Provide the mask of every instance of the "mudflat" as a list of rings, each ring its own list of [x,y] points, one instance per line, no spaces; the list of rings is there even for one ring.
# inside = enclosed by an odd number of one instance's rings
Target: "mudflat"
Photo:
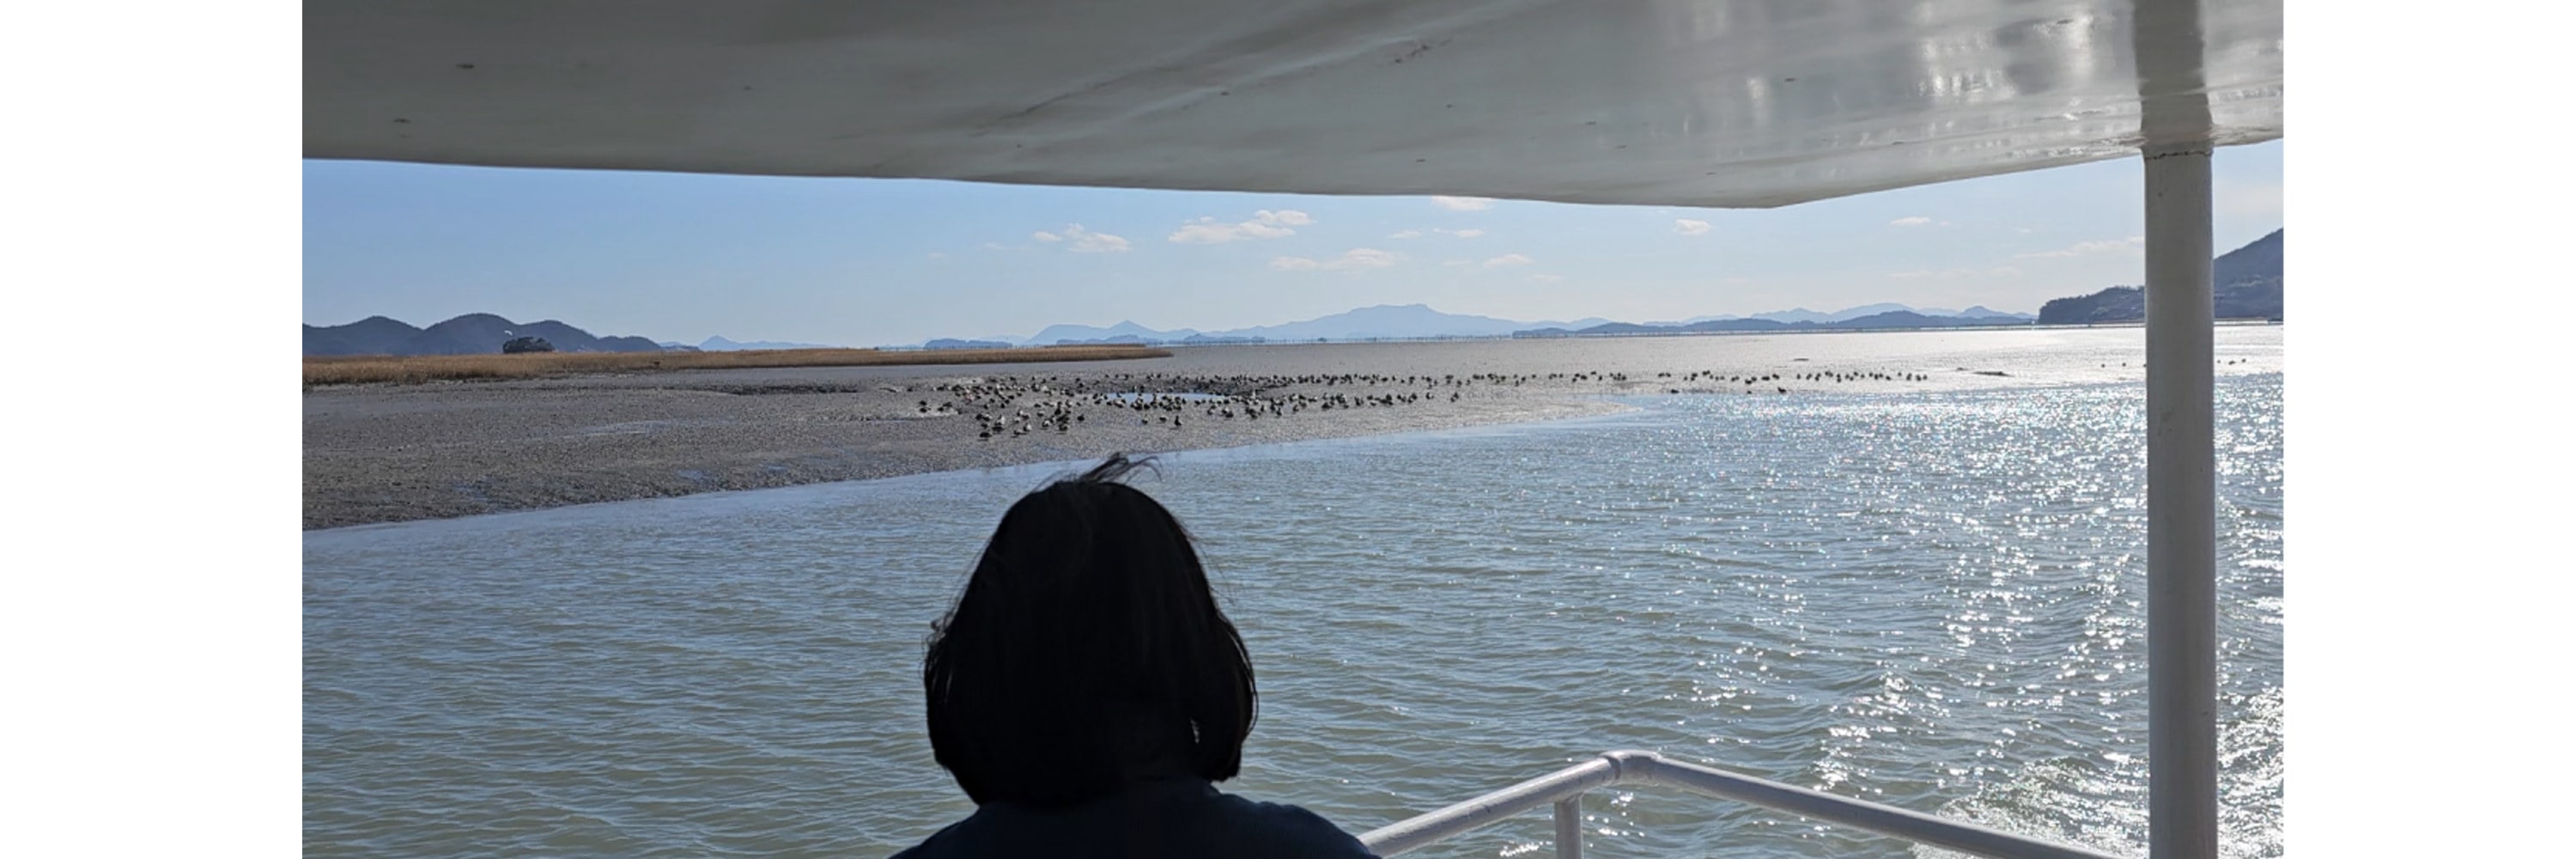
[[[581,376],[541,380],[347,386],[310,388],[304,398],[304,527],[309,529],[1040,462],[1097,458],[1111,453],[1195,449],[1582,416],[1622,408],[1599,395],[1623,389],[1606,379],[1516,386],[1463,378],[1278,366],[1264,371],[1176,367],[1162,360],[1037,365],[782,368]]]
[[[1171,451],[1576,417],[1625,409],[1625,395],[1798,396],[1952,391],[2071,384],[2137,384],[2144,376],[2142,331],[2111,328],[1192,347],[1146,359],[940,366],[833,366],[600,373],[552,378],[311,387],[304,396],[304,526],[308,529],[1097,457],[1113,452]],[[2280,326],[2219,327],[2213,369],[2221,375],[2281,372]]]

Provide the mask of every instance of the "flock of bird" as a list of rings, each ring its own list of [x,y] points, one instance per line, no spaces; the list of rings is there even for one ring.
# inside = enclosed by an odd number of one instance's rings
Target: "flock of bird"
[[[1799,381],[1821,382],[1884,381],[1922,382],[1930,379],[1929,375],[1916,373],[1852,372],[1827,371],[1793,374],[1788,378]],[[1744,374],[1720,376],[1714,371],[1696,371],[1679,377],[1682,382],[1696,382],[1704,379],[1711,382],[1730,384],[1740,384],[1749,391],[1757,385],[1779,382],[1784,377],[1777,373],[1758,375]],[[1790,393],[1788,387],[1772,385],[1778,394]],[[1658,373],[1658,379],[1673,379],[1673,373]],[[1666,394],[1679,394],[1684,392],[1677,388],[1666,388]]]
[[[915,417],[971,416],[978,439],[1016,437],[1133,420],[1135,425],[1181,428],[1191,421],[1219,422],[1277,420],[1302,413],[1392,408],[1439,402],[1457,403],[1474,387],[1605,386],[1620,394],[1645,381],[1620,372],[1583,371],[1536,374],[1399,375],[1383,374],[1204,375],[1159,373],[998,377],[900,387],[899,391],[940,395],[916,400]],[[1781,380],[1817,383],[1930,381],[1930,375],[1909,372],[1835,371],[1754,374],[1701,371],[1656,373],[1654,389],[1666,394],[1792,392]],[[1366,389],[1346,393],[1335,388]]]

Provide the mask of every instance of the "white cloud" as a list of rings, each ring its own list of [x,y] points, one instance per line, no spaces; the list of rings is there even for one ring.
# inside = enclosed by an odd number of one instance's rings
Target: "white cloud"
[[[2056,250],[2016,254],[2015,259],[2066,258],[2114,252],[2140,252],[2143,247],[2143,236],[2132,236],[2124,239],[2079,242],[2069,247]]]
[[[1322,269],[1331,270],[1342,270],[1389,267],[1395,264],[1401,256],[1388,251],[1370,248],[1355,248],[1335,258],[1323,260],[1300,257],[1276,257],[1268,265],[1275,270],[1290,271]]]
[[[1485,268],[1495,268],[1509,266],[1529,265],[1535,261],[1531,257],[1517,253],[1512,253],[1486,259],[1482,264]]]
[[[1441,228],[1433,231],[1459,238],[1475,238],[1485,234],[1485,230],[1478,228],[1456,229],[1456,230]]]
[[[1490,199],[1473,197],[1433,196],[1430,201],[1442,208],[1454,211],[1474,211],[1488,209],[1495,202]]]
[[[1216,223],[1212,218],[1205,218],[1185,225],[1168,236],[1169,241],[1177,243],[1199,243],[1206,244],[1221,243],[1252,236],[1238,230],[1236,225]]]
[[[1258,210],[1250,220],[1230,224],[1218,222],[1214,217],[1203,217],[1184,225],[1167,237],[1170,242],[1208,244],[1229,242],[1240,239],[1285,237],[1296,233],[1292,227],[1314,224],[1312,216],[1298,210]]]
[[[1677,233],[1684,235],[1699,235],[1709,232],[1713,226],[1707,221],[1694,219],[1676,219],[1674,228]]]
[[[1077,224],[1069,229],[1068,234],[1072,241],[1068,249],[1077,252],[1123,252],[1129,250],[1130,244],[1127,239],[1114,235],[1084,231]]]
[[[1340,258],[1326,264],[1326,268],[1379,268],[1393,265],[1398,259],[1397,255],[1389,251],[1367,248],[1359,248],[1348,251]]]
[[[1891,226],[1904,227],[1927,225],[1933,223],[1933,219],[1925,216],[1909,216],[1896,219],[1889,222]]]
[[[933,260],[940,260],[945,259],[947,255],[942,252],[930,252],[927,256],[928,259]]]
[[[1421,237],[1425,234],[1419,230],[1407,229],[1391,234],[1389,238],[1400,240],[1412,239]]]
[[[1049,243],[1064,243],[1069,251],[1086,253],[1121,252],[1129,250],[1130,242],[1125,238],[1110,234],[1092,232],[1077,223],[1068,225],[1061,233],[1041,231],[1032,234],[1036,240]]]

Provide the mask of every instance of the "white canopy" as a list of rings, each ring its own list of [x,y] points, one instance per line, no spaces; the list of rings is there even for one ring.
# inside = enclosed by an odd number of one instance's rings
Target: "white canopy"
[[[1756,207],[2120,157],[2154,144],[2199,147],[2267,141],[2282,135],[2281,9],[2278,0],[1520,0],[1067,0],[308,0],[305,7],[305,156],[319,158],[783,175],[918,177],[1015,183],[1341,194],[1449,194],[1596,203]]]

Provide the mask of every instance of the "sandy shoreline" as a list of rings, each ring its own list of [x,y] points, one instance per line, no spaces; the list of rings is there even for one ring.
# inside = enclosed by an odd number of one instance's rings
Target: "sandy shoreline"
[[[1924,392],[2143,381],[2142,337],[2133,329],[1652,338],[1623,342],[1521,341],[1201,347],[1143,360],[963,366],[803,367],[610,374],[526,380],[310,388],[304,395],[304,528],[311,529],[1099,457],[1115,451],[1176,451],[1557,419],[1618,411],[1614,396],[1677,393],[1753,396]],[[2280,372],[2280,328],[2219,329],[2217,371],[2222,375]],[[1141,410],[1119,396],[1137,391],[1226,395],[1232,399],[1160,400]]]

